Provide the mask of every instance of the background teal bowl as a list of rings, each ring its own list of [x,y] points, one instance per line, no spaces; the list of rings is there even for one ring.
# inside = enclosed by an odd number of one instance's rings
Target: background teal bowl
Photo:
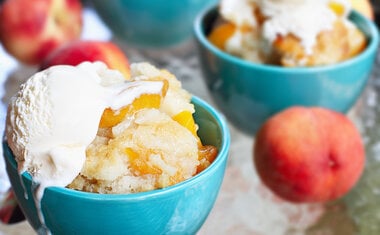
[[[143,193],[110,195],[87,193],[59,187],[49,187],[45,189],[41,204],[47,226],[53,234],[71,235],[76,234],[150,234],[154,235],[161,234],[195,234],[203,224],[213,206],[218,194],[224,175],[230,144],[230,134],[224,118],[217,113],[214,109],[199,98],[194,97],[193,101],[196,111],[194,117],[199,126],[199,135],[204,144],[211,144],[218,147],[219,153],[214,162],[202,172],[188,180],[166,188]],[[11,151],[5,141],[3,145],[7,171],[17,199],[27,219],[37,232],[41,225],[31,191],[32,183],[30,175],[25,172],[20,178],[17,171],[17,164]],[[26,187],[27,199],[24,195],[24,188],[22,184]]]
[[[317,67],[287,68],[269,65],[257,64],[243,60],[220,50],[208,41],[207,36],[218,15],[217,8],[213,7],[201,13],[196,19],[194,25],[194,30],[199,50],[199,58],[205,82],[209,91],[217,106],[235,126],[252,136],[268,117],[286,108],[296,105],[326,107],[340,112],[345,113],[353,106],[362,93],[371,73],[379,43],[379,32],[374,23],[355,11],[350,15],[350,19],[363,31],[368,39],[368,46],[359,56],[337,64]]]
[[[192,37],[192,28],[193,22],[198,13],[219,1],[217,0],[106,0],[91,0],[95,10],[108,27],[110,28],[117,38],[129,45],[136,47],[147,48],[159,48],[173,46],[178,44]]]

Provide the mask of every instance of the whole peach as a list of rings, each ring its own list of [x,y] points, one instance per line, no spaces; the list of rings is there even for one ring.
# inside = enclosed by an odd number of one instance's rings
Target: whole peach
[[[131,77],[130,76],[129,60],[120,47],[113,42],[92,40],[76,40],[65,44],[55,50],[41,62],[41,70],[45,69],[53,65],[65,64],[68,65],[77,65],[84,61],[92,61],[90,62],[100,61],[104,62],[109,68],[118,70],[127,78]]]
[[[344,195],[355,185],[362,173],[365,161],[365,152],[361,136],[352,121],[343,114],[326,108],[314,107],[298,107],[294,106],[276,114],[266,121],[257,133],[254,148],[254,162],[259,176],[264,184],[280,197],[291,202],[324,202],[337,199]]]
[[[5,0],[0,9],[0,39],[6,51],[22,63],[34,65],[40,63],[52,50],[66,42],[79,38],[81,35],[83,23],[82,20],[82,5],[81,0]]]

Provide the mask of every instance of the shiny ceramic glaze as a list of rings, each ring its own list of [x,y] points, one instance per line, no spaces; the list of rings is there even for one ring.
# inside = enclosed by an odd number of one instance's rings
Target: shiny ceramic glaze
[[[196,108],[195,119],[199,126],[199,134],[204,144],[211,144],[218,147],[219,153],[215,161],[204,171],[188,180],[168,188],[141,193],[133,194],[105,195],[81,192],[59,187],[51,187],[46,189],[41,204],[46,223],[53,234],[175,234],[195,234],[203,224],[213,206],[222,182],[226,165],[230,143],[230,134],[224,118],[217,113],[213,108],[198,98],[194,97],[193,102]],[[24,190],[17,172],[17,165],[11,152],[6,143],[4,143],[4,155],[6,162],[7,171],[17,198],[28,220],[36,231],[41,228],[41,226],[33,199],[31,188],[32,180],[26,172],[21,177],[27,191],[27,198],[24,197]]]
[[[198,13],[208,7],[219,1],[217,0],[111,0],[107,1],[101,0],[92,0],[93,6],[105,23],[106,23],[116,36],[128,45],[140,47],[158,48],[172,46],[191,38],[192,34],[192,25],[195,18]]]
[[[206,84],[211,95],[219,108],[233,124],[249,134],[254,134],[264,121],[270,116],[277,112],[294,105],[313,106],[321,106],[345,113],[349,110],[361,94],[370,75],[379,43],[378,30],[374,23],[355,12],[350,15],[350,19],[365,33],[368,39],[368,45],[364,52],[352,59],[333,65],[308,68],[284,68],[277,66],[255,64],[230,55],[218,49],[207,40],[206,36],[218,15],[216,7],[212,7],[199,15],[195,21],[194,28],[199,50],[200,63]]]

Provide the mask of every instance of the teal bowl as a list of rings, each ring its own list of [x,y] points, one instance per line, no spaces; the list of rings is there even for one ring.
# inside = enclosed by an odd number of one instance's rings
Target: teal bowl
[[[111,30],[118,39],[128,45],[141,48],[158,48],[171,47],[180,44],[188,39],[192,38],[192,28],[193,22],[198,13],[219,1],[217,0],[107,0],[91,0],[92,5],[100,17]]]
[[[147,192],[131,194],[101,194],[82,192],[60,187],[49,187],[45,189],[41,202],[41,207],[46,226],[54,234],[62,235],[83,234],[132,234],[150,234],[154,235],[161,234],[195,234],[203,224],[212,208],[216,199],[223,179],[229,152],[230,142],[230,134],[224,118],[209,105],[195,96],[192,100],[196,110],[194,117],[199,126],[199,135],[204,144],[211,144],[218,148],[219,154],[212,164],[199,174],[181,183],[162,189]],[[37,232],[43,231],[32,193],[33,184],[29,174],[23,173],[20,178],[17,169],[17,164],[11,151],[5,140],[3,146],[7,172],[17,199],[28,221]]]
[[[251,63],[222,51],[209,42],[207,38],[212,26],[218,17],[217,7],[213,6],[198,15],[194,23],[194,32],[198,47],[200,64],[208,90],[216,105],[235,126],[250,135],[254,135],[260,126],[272,115],[293,105],[312,106],[319,106],[345,113],[354,105],[362,93],[371,74],[379,43],[379,32],[374,23],[355,11],[350,14],[350,20],[364,32],[368,40],[368,45],[364,51],[356,57],[334,65],[311,67],[285,68],[278,66]]]

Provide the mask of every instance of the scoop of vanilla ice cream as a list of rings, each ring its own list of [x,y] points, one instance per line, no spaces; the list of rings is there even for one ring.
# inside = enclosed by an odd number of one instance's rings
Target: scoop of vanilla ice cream
[[[64,65],[54,66],[46,70],[36,73],[21,86],[19,91],[10,101],[7,115],[6,136],[8,143],[14,154],[19,168],[20,173],[27,171],[32,175],[34,181],[38,182],[43,188],[49,186],[66,186],[78,175],[82,168],[86,158],[85,150],[94,139],[97,133],[100,119],[105,108],[118,109],[132,102],[137,97],[145,93],[160,93],[163,87],[163,83],[158,81],[132,82],[126,81],[119,72],[108,69],[105,64],[98,62],[93,63],[85,62],[77,66],[68,66]]]

